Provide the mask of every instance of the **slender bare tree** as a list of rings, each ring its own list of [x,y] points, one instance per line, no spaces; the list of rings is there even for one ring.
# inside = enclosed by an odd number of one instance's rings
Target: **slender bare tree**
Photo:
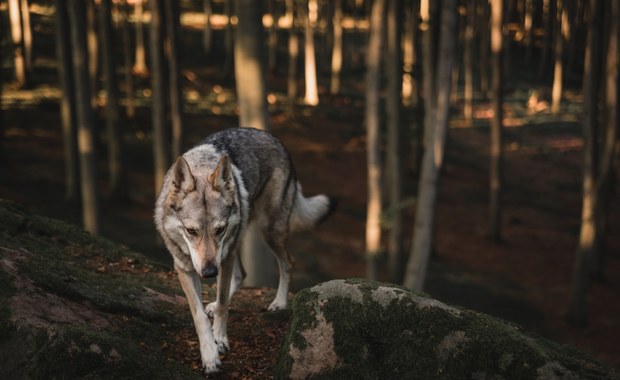
[[[318,19],[318,0],[308,0],[307,17],[305,27],[304,59],[305,65],[305,90],[304,103],[308,105],[315,106],[319,103],[315,52],[314,29]]]
[[[235,12],[239,19],[234,47],[235,77],[239,107],[239,115],[240,125],[270,131],[267,103],[267,95],[263,38],[264,32],[262,22],[262,3],[254,0],[235,0]],[[241,257],[247,271],[247,276],[244,282],[247,286],[275,286],[275,261],[262,238],[260,230],[255,226],[250,226],[244,237],[241,249]]]
[[[331,64],[331,70],[330,93],[334,94],[338,94],[340,90],[340,80],[343,58],[343,34],[342,19],[343,17],[342,0],[335,0],[333,18],[332,25],[333,23],[333,44]]]
[[[503,116],[503,92],[502,88],[504,67],[503,62],[504,55],[503,52],[504,47],[503,24],[504,11],[503,8],[503,0],[491,0],[491,42],[492,64],[492,87],[491,94],[493,114],[491,121],[490,168],[490,203],[489,210],[490,214],[489,225],[489,231],[490,237],[493,241],[497,242],[501,241],[502,236],[501,221],[501,200],[503,184],[503,158],[502,141],[503,134],[502,130]]]
[[[387,86],[386,102],[387,118],[387,157],[386,173],[389,181],[388,186],[389,210],[389,227],[387,252],[389,264],[389,277],[392,282],[400,283],[403,277],[405,261],[403,246],[402,184],[401,182],[402,172],[401,162],[403,161],[401,144],[402,138],[402,79],[403,69],[401,47],[401,34],[403,20],[401,11],[403,0],[393,0],[388,3],[387,16],[387,55],[386,64]]]
[[[584,108],[585,114],[583,128],[584,149],[583,184],[583,192],[581,222],[578,247],[575,256],[571,289],[571,298],[567,316],[570,322],[577,325],[586,325],[586,301],[592,261],[592,257],[598,248],[596,244],[597,228],[598,228],[596,210],[598,209],[596,191],[598,164],[598,111],[600,76],[601,46],[601,31],[603,24],[603,0],[593,0],[590,4],[590,22],[584,68],[583,92],[584,96]]]
[[[568,21],[567,10],[563,4],[563,0],[556,0],[556,4],[555,37],[555,47],[554,52],[555,56],[554,71],[554,77],[552,89],[552,97],[551,112],[555,114],[559,113],[562,94],[563,74],[563,50],[564,44],[563,31],[566,27],[566,22]]]
[[[143,8],[143,4],[145,0],[136,0],[134,3],[134,13],[136,33],[136,39],[135,62],[133,68],[133,72],[137,75],[143,76],[147,73],[148,69],[146,63],[146,52],[144,34]]]
[[[75,88],[75,102],[78,130],[78,148],[79,154],[83,225],[86,230],[93,234],[98,234],[98,218],[96,173],[95,158],[94,127],[94,116],[91,104],[91,93],[88,66],[87,44],[86,37],[86,14],[85,5],[82,0],[67,0],[71,36],[73,72]]]
[[[13,55],[14,59],[15,72],[15,76],[18,84],[22,87],[27,84],[29,72],[27,68],[24,43],[23,21],[20,6],[20,0],[9,0],[8,6],[11,28],[10,27],[12,40],[14,47]]]
[[[419,183],[418,197],[416,207],[413,244],[405,275],[404,283],[406,287],[422,291],[426,279],[427,269],[431,251],[435,220],[435,208],[437,197],[437,186],[444,155],[444,149],[449,119],[451,79],[457,33],[457,0],[443,0],[442,5],[440,31],[440,44],[438,54],[438,63],[436,83],[437,99],[435,108],[430,110],[432,117],[431,126],[428,130],[429,138],[423,157],[421,177]]]
[[[79,181],[79,166],[77,148],[77,117],[75,113],[75,92],[73,74],[73,65],[70,44],[71,32],[69,28],[69,18],[66,0],[56,0],[56,10],[55,14],[56,32],[56,50],[58,65],[58,70],[60,85],[63,95],[60,99],[61,122],[62,126],[63,144],[65,164],[65,199],[69,201],[77,201],[80,192]]]
[[[367,168],[368,194],[366,230],[367,278],[372,279],[377,279],[377,259],[381,249],[381,215],[382,211],[381,178],[380,133],[379,95],[381,75],[382,45],[384,31],[386,0],[375,0],[371,8],[369,37],[367,55],[365,123],[367,136]]]

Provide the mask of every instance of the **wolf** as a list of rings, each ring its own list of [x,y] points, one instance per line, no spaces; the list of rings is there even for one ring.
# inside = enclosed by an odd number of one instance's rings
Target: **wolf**
[[[289,154],[280,142],[268,132],[250,128],[229,128],[211,135],[177,159],[165,176],[161,190],[156,202],[154,215],[155,225],[174,261],[174,266],[187,299],[199,341],[202,363],[206,373],[216,372],[220,364],[219,353],[225,353],[229,348],[227,333],[228,308],[230,300],[245,276],[239,253],[240,243],[250,223],[256,224],[277,259],[279,270],[279,282],[276,295],[268,310],[286,309],[288,289],[291,277],[292,261],[287,249],[287,242],[291,231],[314,226],[332,211],[333,202],[325,194],[307,198],[303,195]],[[201,278],[217,277],[216,300],[203,308],[201,290]],[[208,317],[213,317],[213,327]]]

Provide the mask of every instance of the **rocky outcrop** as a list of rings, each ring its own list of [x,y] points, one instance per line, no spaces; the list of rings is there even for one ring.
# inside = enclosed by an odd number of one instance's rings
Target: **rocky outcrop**
[[[308,379],[312,378],[331,379],[581,379],[618,378],[616,374],[575,350],[526,333],[517,327],[486,315],[450,306],[428,297],[397,286],[361,280],[333,280],[299,292],[293,302],[293,317],[279,356],[276,368],[276,378]]]
[[[184,298],[180,296],[176,278],[170,276],[168,270],[151,263],[142,256],[109,241],[89,235],[77,227],[58,221],[31,214],[16,204],[0,200],[0,379],[42,378],[201,378],[200,374],[183,364],[172,360],[165,349],[173,343],[180,326],[191,326]]]

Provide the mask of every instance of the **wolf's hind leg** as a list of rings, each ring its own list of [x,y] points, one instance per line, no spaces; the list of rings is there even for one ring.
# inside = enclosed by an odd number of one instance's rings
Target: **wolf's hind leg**
[[[289,286],[291,278],[292,262],[287,249],[288,233],[284,233],[277,238],[273,236],[279,234],[274,234],[271,236],[265,236],[266,240],[276,257],[279,269],[279,282],[276,295],[268,310],[272,311],[275,310],[285,309],[287,305],[287,299]]]

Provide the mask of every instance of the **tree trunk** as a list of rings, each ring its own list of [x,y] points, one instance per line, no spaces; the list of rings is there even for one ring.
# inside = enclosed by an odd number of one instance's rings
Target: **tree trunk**
[[[480,90],[483,98],[488,98],[488,93],[489,85],[488,81],[489,61],[489,42],[490,28],[488,27],[489,23],[489,6],[488,1],[480,1],[479,3],[480,11],[478,20],[481,20],[479,29],[480,37],[479,53],[480,55]]]
[[[134,82],[132,72],[131,48],[129,14],[129,6],[127,0],[123,0],[120,7],[122,20],[121,22],[122,28],[122,33],[123,53],[124,61],[125,93],[127,105],[126,106],[126,115],[128,119],[133,119],[135,116]]]
[[[88,63],[88,70],[90,81],[91,97],[91,106],[95,111],[97,108],[97,90],[98,80],[99,58],[99,44],[97,32],[94,0],[84,0],[86,12],[86,29],[87,41]]]
[[[23,36],[24,58],[26,70],[29,74],[32,70],[33,60],[32,48],[33,44],[32,35],[32,31],[30,17],[30,11],[29,7],[28,0],[20,0],[21,10],[22,30]]]
[[[20,0],[9,0],[8,6],[11,28],[11,35],[14,48],[13,55],[14,57],[15,73],[16,80],[20,87],[24,87],[28,82],[28,71],[26,65],[23,37],[23,28],[20,7]]]
[[[555,16],[551,16],[555,14],[554,13],[552,7],[553,4],[551,0],[543,0],[542,14],[543,22],[543,29],[544,33],[543,40],[543,45],[541,50],[541,54],[539,62],[538,75],[542,77],[545,73],[547,69],[547,63],[550,49],[552,41],[552,34]]]
[[[342,67],[343,55],[343,35],[342,18],[343,14],[342,5],[342,0],[335,0],[333,19],[333,38],[334,36],[331,64],[330,94],[338,94],[340,91],[340,75]]]
[[[60,87],[64,95],[60,99],[60,105],[63,143],[65,166],[65,199],[69,201],[76,201],[80,193],[79,182],[79,166],[77,148],[77,117],[75,113],[75,89],[74,84],[72,59],[70,46],[71,32],[69,28],[69,19],[66,0],[56,0],[56,7],[55,17],[56,29],[56,50],[58,65],[58,71],[60,82]]]
[[[619,88],[618,72],[620,63],[619,58],[618,44],[620,40],[620,6],[618,2],[609,2],[609,37],[607,43],[604,83],[605,100],[604,109],[604,130],[601,137],[602,147],[600,156],[599,175],[596,188],[597,193],[596,197],[598,201],[597,220],[598,226],[597,230],[596,243],[597,250],[593,253],[591,269],[592,278],[600,282],[604,282],[604,257],[606,253],[606,237],[608,233],[608,222],[611,198],[613,193],[613,179],[615,172],[615,166],[614,161],[617,156],[616,146],[618,141],[618,104]]]
[[[475,0],[468,2],[465,32],[464,61],[464,77],[465,81],[464,90],[464,118],[469,125],[473,122],[473,63],[474,41],[474,26],[476,22],[476,17],[475,17],[477,5]]]
[[[238,100],[239,104],[240,125],[270,131],[268,116],[266,80],[265,75],[265,62],[263,41],[262,8],[262,3],[254,0],[236,0],[236,10],[239,20],[234,48],[235,76]],[[250,226],[244,237],[241,256],[247,270],[247,276],[244,282],[245,286],[275,286],[275,261],[262,238],[260,230],[255,226]]]
[[[224,0],[224,12],[227,17],[227,21],[226,26],[224,32],[224,42],[225,58],[224,63],[222,69],[222,76],[228,78],[234,70],[234,47],[234,43],[232,21],[232,2],[237,0]]]
[[[315,107],[319,102],[317,80],[317,74],[315,53],[314,32],[314,27],[317,21],[318,15],[318,0],[309,0],[308,5],[305,32],[304,56],[305,58],[305,90],[304,103]]]
[[[492,102],[493,115],[491,122],[490,165],[490,209],[489,230],[490,238],[496,242],[500,242],[502,237],[501,218],[501,201],[503,182],[503,158],[502,139],[503,99],[502,82],[504,66],[502,61],[504,57],[503,52],[504,37],[502,32],[504,11],[503,8],[503,0],[491,0],[491,41],[492,63],[492,92],[491,96]]]
[[[278,40],[277,27],[278,29],[277,21],[278,23],[277,7],[276,0],[267,0],[268,8],[268,14],[270,14],[272,18],[272,23],[268,30],[268,35],[267,39],[268,43],[268,52],[267,67],[270,72],[275,72],[277,66]]]
[[[381,178],[380,133],[380,107],[379,90],[380,90],[383,30],[385,15],[385,0],[377,0],[373,2],[370,19],[370,32],[367,55],[366,90],[366,107],[365,115],[367,138],[367,159],[368,193],[366,231],[367,279],[377,279],[377,258],[381,249],[381,215],[382,211]]]
[[[424,108],[424,146],[428,146],[430,132],[429,128],[431,128],[435,98],[435,63],[433,51],[433,39],[434,41],[433,31],[435,22],[431,17],[432,12],[430,8],[432,5],[429,0],[422,0],[420,9],[421,23],[420,27],[423,32],[422,37],[423,78]]]
[[[161,2],[165,0],[151,0],[150,52],[152,72],[152,112],[153,134],[154,175],[155,181],[155,193],[159,192],[163,183],[163,179],[170,163],[168,133],[166,128],[167,122],[167,101],[166,90],[167,86],[166,71],[163,47],[163,20],[162,15],[163,7]]]
[[[180,19],[179,5],[176,0],[163,0],[165,13],[165,29],[164,50],[168,71],[168,85],[170,112],[170,117],[172,133],[171,149],[172,157],[179,157],[182,153],[182,133],[183,129],[182,120],[182,96],[180,78],[180,72],[178,59],[179,55],[178,46],[178,34]]]
[[[393,0],[388,3],[387,24],[387,65],[386,69],[387,81],[386,107],[387,113],[387,168],[386,172],[389,180],[389,207],[390,211],[389,220],[390,228],[388,238],[389,279],[393,282],[398,283],[402,281],[404,270],[403,233],[401,204],[402,200],[402,186],[401,182],[402,172],[401,164],[402,160],[401,137],[402,77],[402,62],[401,45],[402,15],[401,11],[403,0]]]
[[[556,0],[555,43],[555,53],[554,76],[552,91],[552,98],[551,113],[555,114],[559,113],[562,93],[563,73],[563,48],[564,44],[562,32],[565,26],[563,23],[567,17],[565,13],[566,11],[563,5],[563,0]]]
[[[525,59],[526,64],[531,64],[533,45],[533,25],[535,6],[535,0],[525,0],[525,11],[523,28],[524,32],[524,40],[526,48]]]
[[[583,87],[585,116],[583,127],[584,152],[583,191],[581,226],[578,247],[575,257],[571,287],[571,298],[567,317],[570,322],[577,325],[586,325],[586,298],[589,280],[592,257],[596,254],[597,218],[596,213],[597,207],[596,186],[598,175],[598,119],[598,100],[600,77],[601,37],[603,0],[594,0],[591,2],[590,23],[584,68],[584,82]]]
[[[295,103],[297,95],[297,73],[299,49],[299,39],[295,25],[294,19],[295,11],[295,7],[294,0],[286,0],[286,4],[288,17],[291,21],[289,32],[289,44],[288,48],[289,54],[288,71],[287,90],[289,105],[289,114],[292,115],[294,110]]]
[[[113,198],[118,198],[122,197],[126,187],[124,182],[122,152],[122,136],[119,130],[120,124],[119,94],[116,75],[116,60],[114,46],[111,13],[111,0],[101,0],[99,12],[99,25],[101,46],[103,63],[103,72],[105,79],[103,83],[107,96],[105,117],[108,145],[109,188],[110,194]]]
[[[78,149],[80,156],[80,174],[83,221],[84,229],[93,234],[98,234],[98,218],[97,195],[94,134],[94,117],[90,102],[91,98],[91,92],[89,76],[86,34],[86,18],[85,5],[82,0],[67,0],[71,30],[71,36],[73,71],[75,88],[75,103],[78,128]]]
[[[430,256],[434,231],[435,208],[437,196],[437,185],[444,155],[444,148],[449,120],[451,76],[455,48],[457,28],[457,0],[444,0],[442,4],[440,42],[438,54],[437,83],[436,82],[437,93],[436,112],[432,112],[432,124],[435,128],[429,128],[429,141],[424,154],[416,208],[413,246],[407,266],[404,286],[417,290],[422,290],[425,282],[428,264]]]
[[[136,32],[136,47],[135,62],[133,67],[133,71],[136,75],[143,76],[147,74],[148,69],[147,69],[145,56],[146,54],[144,36],[143,9],[143,2],[146,0],[136,0],[135,5],[134,12]],[[154,7],[151,5],[152,9]]]

